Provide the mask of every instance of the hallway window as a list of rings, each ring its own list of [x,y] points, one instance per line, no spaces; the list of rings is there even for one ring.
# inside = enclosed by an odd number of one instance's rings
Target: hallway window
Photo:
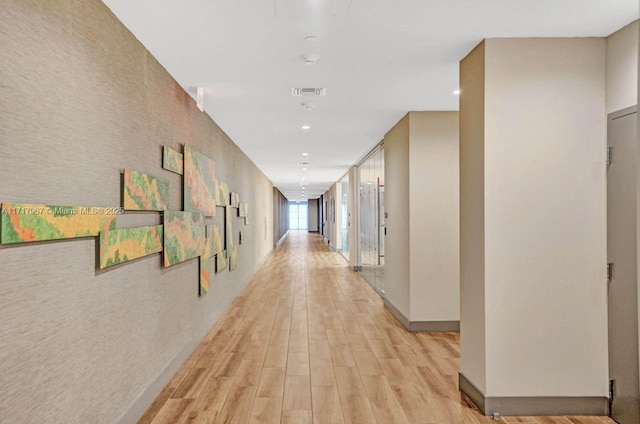
[[[308,230],[308,205],[306,201],[304,202],[289,202],[289,230]]]

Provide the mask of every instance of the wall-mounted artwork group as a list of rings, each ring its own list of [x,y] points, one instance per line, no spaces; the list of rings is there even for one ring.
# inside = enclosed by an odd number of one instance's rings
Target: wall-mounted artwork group
[[[127,169],[123,170],[122,207],[96,207],[66,206],[19,203],[1,203],[0,208],[0,244],[9,245],[24,243],[90,237],[98,237],[99,254],[97,268],[104,269],[153,254],[163,253],[163,267],[168,267],[197,258],[200,268],[199,291],[201,295],[210,290],[212,274],[211,262],[215,267],[215,274],[229,268],[231,272],[237,268],[238,249],[233,236],[233,216],[244,218],[244,224],[249,225],[247,204],[240,202],[240,194],[230,191],[227,183],[216,178],[215,161],[185,144],[183,154],[163,145],[162,169],[183,175],[183,195],[184,203],[182,211],[169,210],[170,180]],[[162,225],[128,228],[116,228],[116,218],[127,211],[156,211],[164,217]],[[225,223],[224,228],[217,224],[207,224],[206,219],[215,216],[218,209],[224,213]]]

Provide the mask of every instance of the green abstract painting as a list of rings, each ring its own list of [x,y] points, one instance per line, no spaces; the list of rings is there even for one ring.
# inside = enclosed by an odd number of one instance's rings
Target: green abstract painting
[[[226,206],[225,209],[226,214],[225,215],[225,248],[228,253],[231,249],[233,244],[232,230],[233,232],[232,223],[232,210],[233,210],[231,206]]]
[[[233,244],[231,252],[229,255],[229,265],[230,271],[234,271],[237,267],[238,255],[238,250],[237,245]]]
[[[227,255],[226,251],[222,251],[222,252],[215,255],[216,261],[216,273],[219,273],[223,271],[227,268],[228,264],[226,256]]]
[[[210,245],[211,256],[219,253],[224,250],[224,244],[222,236],[222,231],[220,225],[216,224],[207,225],[207,241]]]
[[[120,229],[114,230],[101,231],[99,237],[99,268],[102,269],[156,253],[163,251],[163,225],[152,226]]]
[[[167,267],[201,256],[205,253],[205,231],[204,216],[199,213],[172,211],[164,211],[164,266]]]
[[[183,175],[183,155],[177,151],[172,149],[167,146],[163,146],[163,163],[162,165],[164,169],[178,174]]]
[[[230,204],[230,195],[228,185],[225,181],[219,181],[219,185],[218,186],[219,190],[218,195],[218,206],[226,206]]]
[[[122,208],[65,206],[30,204],[1,203],[0,234],[0,244],[7,244],[98,236],[100,232],[115,229],[115,216],[122,213]]]
[[[226,226],[226,250],[229,261],[230,270],[232,271],[236,269],[237,265],[237,254],[238,254],[233,235],[233,206],[228,206],[225,208],[226,212],[225,222]]]
[[[201,256],[199,260],[200,271],[199,294],[201,296],[207,293],[210,289],[211,278],[210,265],[211,257]]]
[[[188,146],[184,146],[184,211],[200,212],[207,216],[216,216],[217,197],[215,179],[215,164],[213,160]]]
[[[164,179],[155,177],[128,169],[124,169],[123,204],[124,210],[162,211],[168,209],[169,203],[169,181]]]

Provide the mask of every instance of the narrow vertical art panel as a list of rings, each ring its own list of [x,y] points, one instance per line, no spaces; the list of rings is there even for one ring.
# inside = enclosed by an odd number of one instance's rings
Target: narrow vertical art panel
[[[228,206],[225,208],[226,212],[226,246],[227,256],[229,260],[230,271],[236,270],[237,266],[237,247],[236,247],[233,235],[233,226],[232,222],[233,216],[233,206]]]
[[[223,250],[223,251],[215,255],[216,261],[216,273],[219,273],[223,271],[227,268],[227,257],[226,259],[227,254],[226,250]]]
[[[239,206],[239,195],[236,193],[230,193],[230,203],[234,208],[238,208]]]
[[[218,206],[226,206],[230,204],[230,194],[229,190],[228,185],[225,181],[219,181],[219,191],[217,199],[218,199]]]
[[[167,146],[163,146],[163,165],[162,165],[164,169],[178,174],[183,176],[183,155],[177,151],[172,149]]]
[[[217,200],[215,177],[215,165],[214,161],[190,147],[185,145],[184,150],[184,211],[200,212],[207,216],[215,216],[216,212]]]
[[[164,216],[164,266],[168,267],[203,255],[205,250],[205,228],[203,215],[199,213],[172,211],[165,211]]]
[[[206,294],[210,290],[211,278],[211,258],[214,257],[224,249],[221,229],[218,224],[212,224],[210,225],[206,225],[206,238],[204,248],[199,260],[200,262],[200,295]]]
[[[199,260],[200,272],[199,295],[201,296],[207,293],[210,289],[211,277],[210,266],[211,256],[200,256]]]
[[[229,254],[233,244],[233,239],[232,216],[232,210],[233,210],[231,206],[226,206],[225,209],[226,214],[225,215],[225,248]]]
[[[0,232],[0,244],[7,244],[98,236],[100,232],[115,229],[115,221],[116,215],[122,212],[121,208],[65,206],[30,204],[2,203],[1,207]]]
[[[248,205],[245,203],[239,203],[239,207],[238,214],[239,217],[247,217],[248,211]]]
[[[163,251],[163,225],[102,231],[101,230],[99,238],[99,268],[102,269],[159,252]]]
[[[207,242],[210,243],[210,248],[211,256],[218,254],[224,250],[224,243],[222,237],[222,232],[220,226],[217,224],[207,225]]]
[[[123,205],[124,209],[129,210],[162,211],[168,209],[169,201],[169,181],[164,179],[155,177],[128,169],[124,169]]]
[[[230,271],[234,271],[237,267],[238,253],[238,249],[236,244],[233,244],[233,246],[230,254],[229,255],[229,265]]]

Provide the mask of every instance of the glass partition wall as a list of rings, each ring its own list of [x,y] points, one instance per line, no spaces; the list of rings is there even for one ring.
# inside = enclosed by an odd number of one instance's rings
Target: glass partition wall
[[[340,200],[339,198],[340,206],[340,225],[339,230],[341,233],[341,254],[349,261],[349,245],[348,234],[350,218],[349,215],[350,212],[348,208],[349,184],[349,175],[347,174],[340,180],[341,190]]]
[[[384,296],[384,239],[386,233],[384,215],[384,153],[383,146],[379,145],[358,167],[359,185],[359,245],[361,274],[380,294]]]

